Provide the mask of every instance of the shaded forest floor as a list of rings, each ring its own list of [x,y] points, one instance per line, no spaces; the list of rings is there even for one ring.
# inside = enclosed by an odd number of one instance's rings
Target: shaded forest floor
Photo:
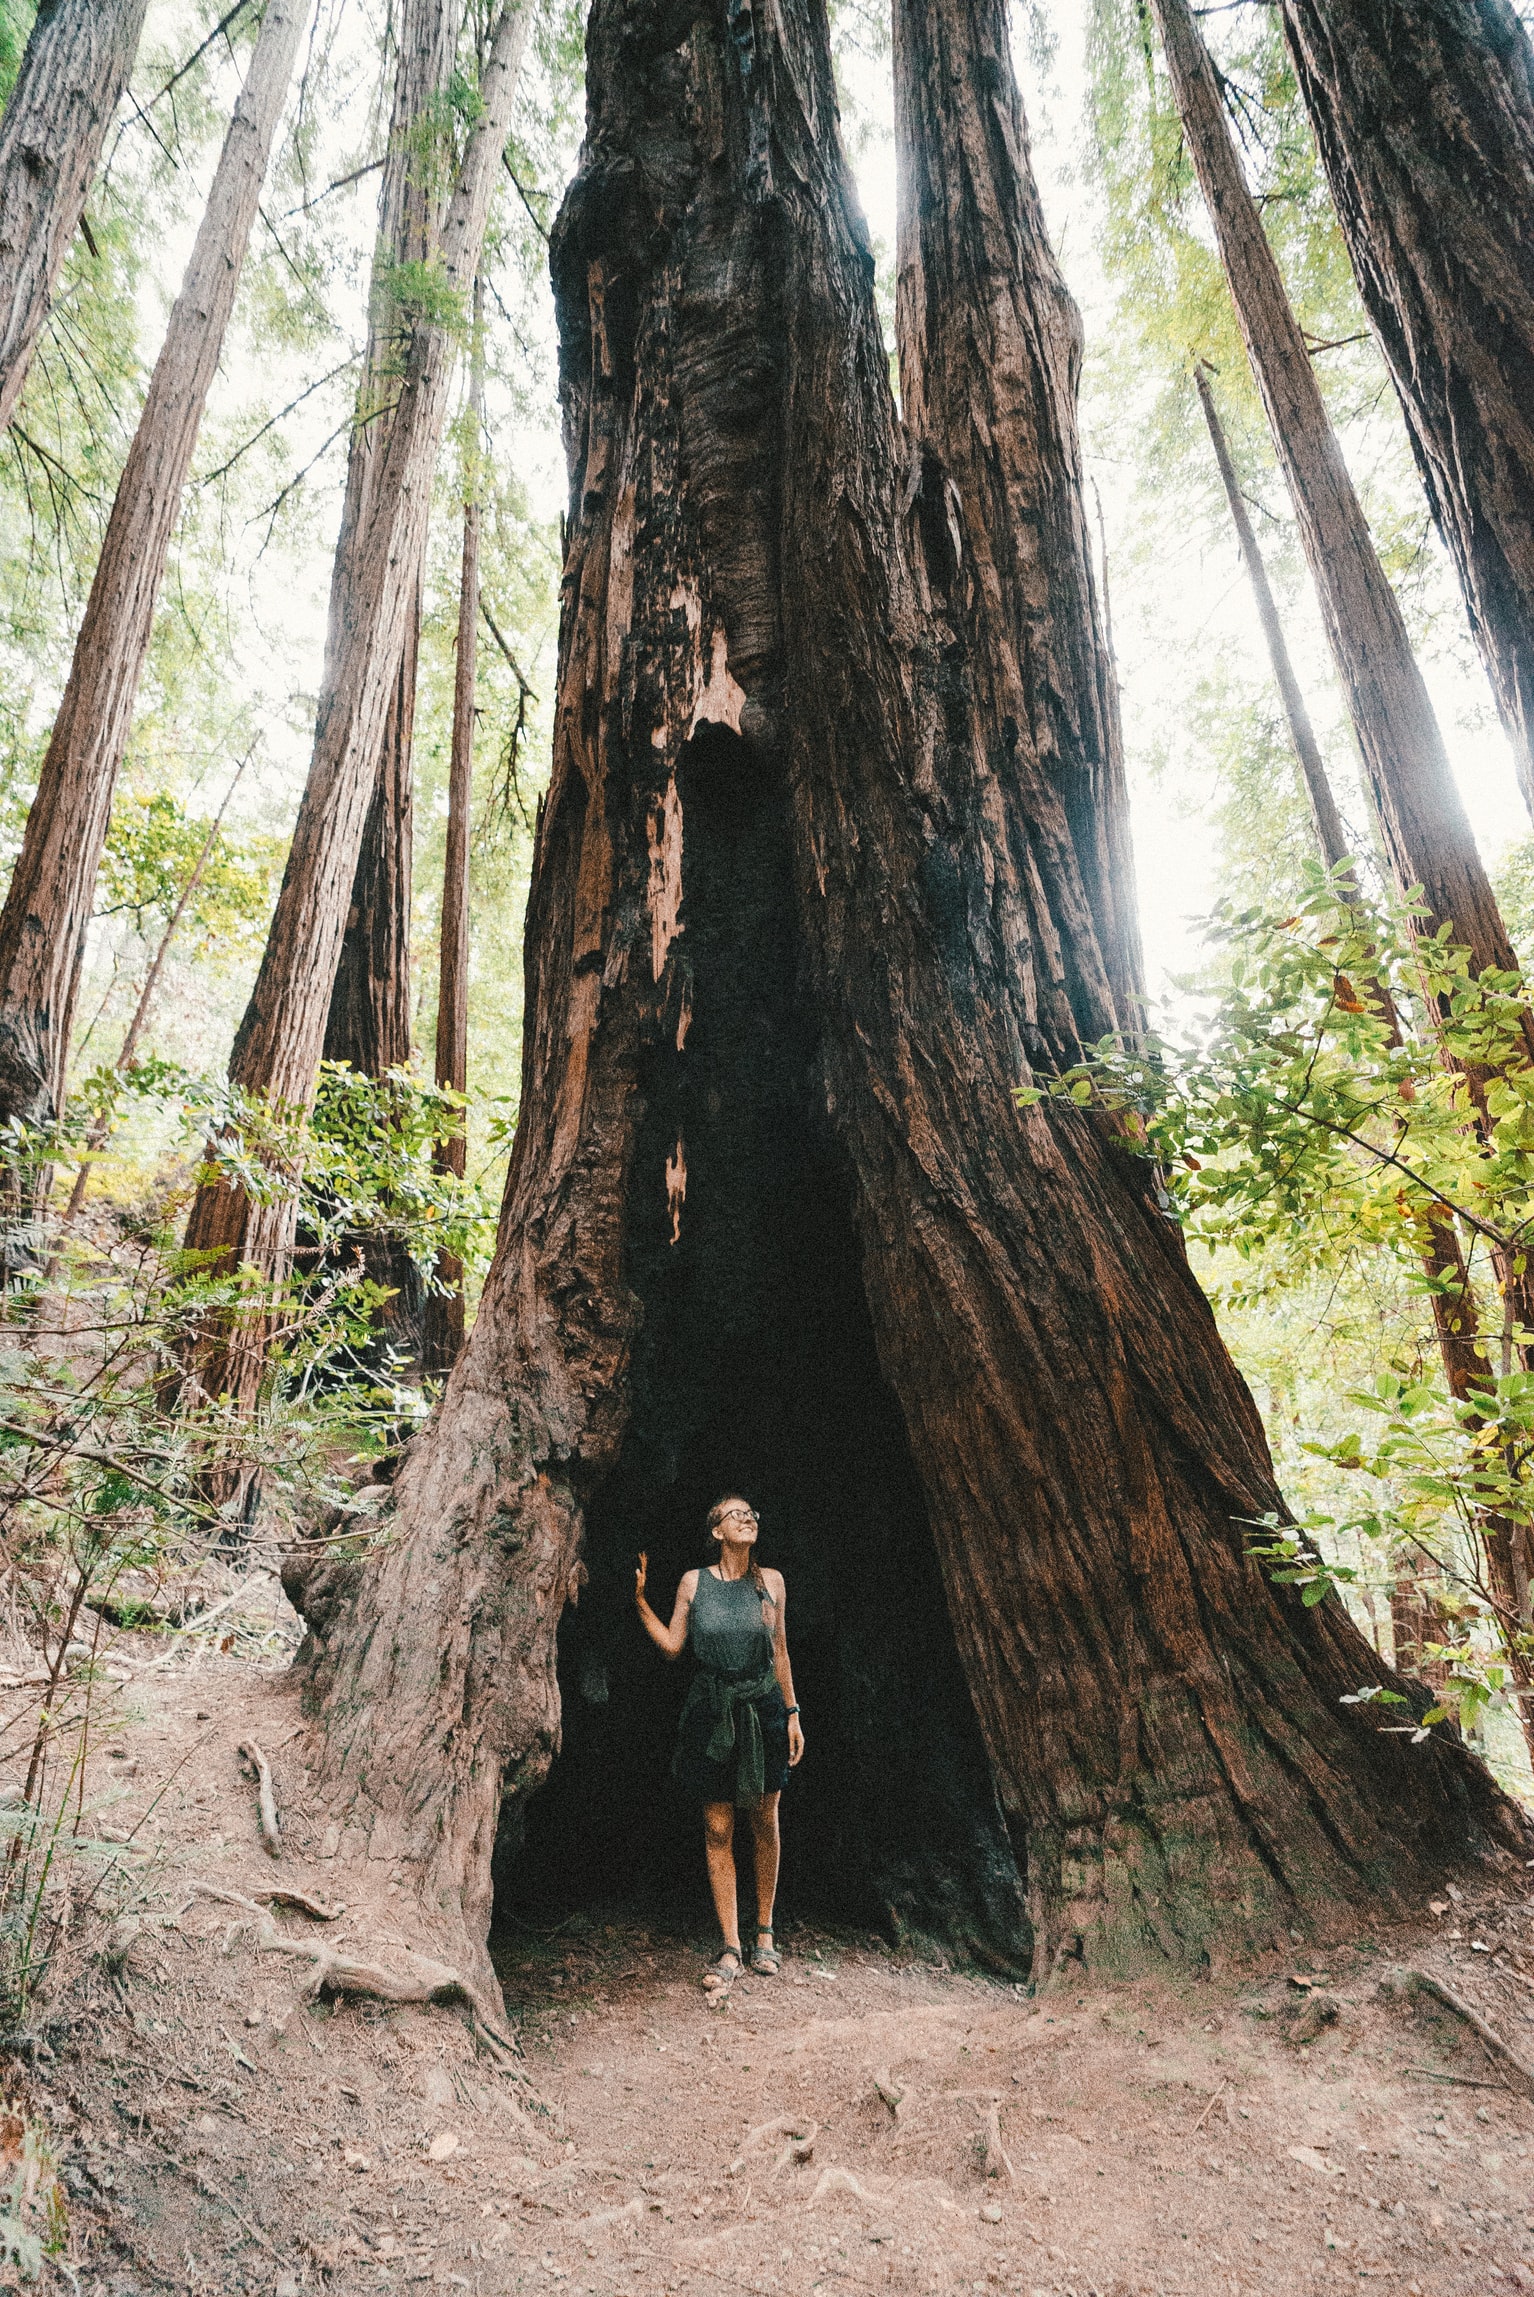
[[[1273,1953],[1266,1966],[1186,1985],[1085,1981],[1045,1997],[892,1953],[863,1936],[793,1931],[781,1979],[743,1981],[721,2012],[697,1988],[704,1941],[629,1920],[575,1917],[551,1934],[511,1932],[499,1952],[522,2074],[499,2071],[454,2010],[302,2000],[303,1958],[260,1949],[258,1928],[233,1901],[285,1883],[350,1906],[334,1925],[278,1910],[278,1929],[388,1959],[409,1945],[383,1870],[321,1857],[305,1813],[296,1687],[281,1665],[206,1648],[150,1675],[127,1659],[87,1774],[86,1829],[107,1844],[108,1889],[95,1883],[5,2080],[12,2107],[48,2133],[69,2210],[67,2243],[43,2283],[84,2293],[466,2291],[851,2297],[853,2291],[1261,2294],[1363,2287],[1455,2297],[1534,2287],[1534,2107],[1448,2012],[1396,2002],[1379,1982],[1398,1963],[1433,1970],[1534,2058],[1534,1985],[1510,1966],[1534,1935],[1534,1902],[1522,1877],[1493,1879],[1407,1930],[1369,1932],[1320,1963]],[[253,1736],[271,1756],[288,1845],[280,1863],[264,1854],[237,1747]]]

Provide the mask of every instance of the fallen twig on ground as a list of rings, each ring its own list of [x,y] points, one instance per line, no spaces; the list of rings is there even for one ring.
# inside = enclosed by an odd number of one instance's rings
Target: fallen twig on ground
[[[238,1753],[254,1772],[258,1785],[258,1804],[260,1831],[265,1848],[273,1858],[282,1856],[282,1843],[274,1790],[269,1762],[259,1744],[252,1739],[240,1742]]]
[[[1381,1982],[1382,1991],[1399,1995],[1426,1995],[1451,2012],[1475,2035],[1494,2062],[1504,2066],[1512,2073],[1525,2096],[1534,2097],[1534,2073],[1491,2025],[1465,2000],[1434,1974],[1420,1969],[1404,1968],[1388,1974]]]
[[[316,1920],[329,1923],[340,1919],[347,1910],[345,1903],[330,1905],[304,1890],[291,1886],[275,1886],[254,1893],[255,1901],[261,1905],[286,1907],[306,1914]]]

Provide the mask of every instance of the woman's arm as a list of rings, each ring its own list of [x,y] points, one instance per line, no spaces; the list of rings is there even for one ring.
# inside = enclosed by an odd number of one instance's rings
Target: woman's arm
[[[672,1618],[669,1626],[663,1624],[646,1599],[647,1555],[641,1552],[636,1572],[635,1601],[641,1623],[656,1646],[669,1659],[679,1658],[686,1641],[689,1616],[698,1576],[696,1569],[685,1573],[678,1587]]]
[[[804,1752],[804,1735],[795,1694],[786,1638],[786,1588],[781,1572],[766,1569],[763,1573],[775,1609],[774,1644],[774,1671],[787,1708],[790,1765],[796,1765]]]

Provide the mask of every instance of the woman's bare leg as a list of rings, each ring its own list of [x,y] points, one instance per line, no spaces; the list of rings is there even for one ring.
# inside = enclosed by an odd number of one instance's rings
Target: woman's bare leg
[[[771,1931],[780,1860],[779,1795],[775,1792],[764,1796],[751,1812],[757,1899],[757,1918],[760,1929]]]
[[[738,1892],[734,1853],[734,1805],[726,1802],[704,1804],[705,1853],[710,1885],[724,1943],[739,1953]]]

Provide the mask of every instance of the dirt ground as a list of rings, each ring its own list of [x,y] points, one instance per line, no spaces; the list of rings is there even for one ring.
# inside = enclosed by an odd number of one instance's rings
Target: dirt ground
[[[1249,1969],[1189,1984],[1081,1982],[1044,1996],[893,1953],[866,1937],[794,1931],[777,1981],[746,1979],[716,2012],[698,1990],[702,1944],[634,1923],[575,1918],[547,1936],[518,1932],[499,1960],[521,2061],[508,2068],[477,2047],[462,2010],[305,1999],[306,1958],[262,1943],[262,1927],[407,1968],[412,1940],[387,1912],[394,1892],[381,1870],[326,1857],[306,1809],[297,1689],[281,1664],[200,1643],[150,1671],[122,1635],[120,1680],[103,1694],[83,1805],[115,1897],[92,1885],[91,1918],[6,2072],[11,2105],[49,2131],[68,2205],[67,2243],[43,2279],[91,2297],[154,2292],[562,2291],[581,2296],[882,2291],[1250,2297],[1373,2285],[1411,2297],[1477,2297],[1534,2286],[1533,2108],[1513,2069],[1440,2004],[1390,1987],[1396,1966],[1432,1971],[1534,2061],[1534,1879],[1509,1872],[1426,1908],[1410,1929],[1368,1931],[1318,1964],[1301,1942]],[[280,1861],[265,1854],[238,1746],[253,1737],[270,1755],[286,1842]],[[281,1885],[349,1908],[334,1924],[238,1904]]]

